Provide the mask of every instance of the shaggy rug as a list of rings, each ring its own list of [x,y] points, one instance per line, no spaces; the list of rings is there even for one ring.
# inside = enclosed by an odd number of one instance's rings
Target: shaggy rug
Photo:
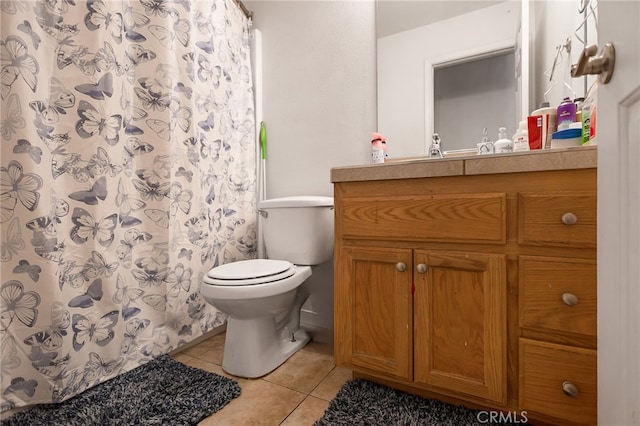
[[[429,399],[425,399],[362,379],[355,379],[347,382],[330,403],[322,418],[315,422],[313,426],[334,426],[341,425],[356,426],[360,425],[365,426],[379,425],[390,426],[460,426],[475,425],[482,426],[499,424],[504,425],[511,424],[514,419],[501,419],[508,421],[492,422],[490,412],[474,410],[461,406],[456,406]],[[499,418],[494,415],[494,419]]]
[[[199,421],[218,411],[232,400],[240,395],[241,389],[235,381],[219,375],[185,365],[172,359],[167,355],[163,355],[150,362],[93,387],[70,399],[58,404],[42,404],[19,412],[4,421],[0,422],[1,426],[48,425],[68,425],[72,426],[105,425],[197,425]]]

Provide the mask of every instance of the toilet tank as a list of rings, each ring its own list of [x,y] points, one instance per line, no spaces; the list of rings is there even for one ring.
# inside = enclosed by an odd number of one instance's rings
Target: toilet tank
[[[265,200],[258,203],[258,208],[262,217],[261,222],[267,257],[273,259],[286,260],[299,265],[316,265],[331,259],[333,254],[334,238],[334,219],[333,198],[320,196],[292,196]]]

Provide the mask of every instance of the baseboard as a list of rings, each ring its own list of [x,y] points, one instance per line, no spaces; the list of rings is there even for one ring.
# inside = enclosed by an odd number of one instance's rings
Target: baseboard
[[[314,342],[327,345],[333,347],[333,329],[322,327],[317,326],[312,324],[301,322],[301,327],[309,332]]]
[[[226,320],[223,324],[207,332],[195,339],[169,353],[170,357],[171,356],[175,355],[200,343],[203,341],[208,339],[214,336],[222,333],[226,331],[226,327],[227,325]]]

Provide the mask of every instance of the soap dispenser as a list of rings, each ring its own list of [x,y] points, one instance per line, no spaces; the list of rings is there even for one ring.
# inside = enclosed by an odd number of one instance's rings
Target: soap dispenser
[[[428,153],[428,158],[443,158],[442,152],[441,149],[441,139],[438,133],[434,133],[432,136],[432,142],[429,148]]]
[[[500,127],[498,134],[498,140],[494,144],[494,153],[507,153],[513,151],[513,141],[507,138],[506,129],[505,127]]]
[[[487,131],[487,127],[483,128],[483,136],[480,143],[477,144],[477,155],[493,154],[494,152],[494,143],[490,141],[488,135]]]

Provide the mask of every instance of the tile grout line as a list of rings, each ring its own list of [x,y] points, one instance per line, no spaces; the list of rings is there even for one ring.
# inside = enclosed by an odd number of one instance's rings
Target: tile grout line
[[[282,425],[302,404],[309,396],[308,394],[307,394],[298,405],[295,406],[280,423],[279,425]]]
[[[275,382],[268,379],[268,374],[257,379],[263,383],[293,392],[302,395],[302,399],[292,408],[278,424],[282,425],[290,419],[293,420],[298,414],[293,415],[297,411],[304,411],[303,404],[310,403],[309,397],[313,397],[316,400],[328,403],[331,401],[323,397],[312,395],[329,376],[336,370],[336,366],[332,360],[330,369],[320,377],[317,383],[308,391],[296,388],[295,384],[284,384]],[[221,350],[219,343],[213,344],[206,340],[191,348],[191,350],[183,352],[180,354],[194,361],[210,363],[221,369],[222,360],[216,363],[209,353],[213,350],[217,352]],[[303,347],[300,352],[307,352],[316,356],[326,356],[332,358],[331,353],[327,353],[323,351],[311,350]]]
[[[314,390],[326,379],[335,368],[335,364],[319,381],[308,393],[305,393],[305,396],[299,404],[291,410],[287,416],[283,420],[279,425],[283,425],[287,420],[309,397],[313,397],[321,400],[326,401],[324,398],[316,397],[311,395]],[[286,386],[282,386],[295,391],[295,389],[292,389]],[[268,382],[271,383],[273,382]]]
[[[334,363],[334,366],[327,373],[313,388],[309,393],[308,396],[310,396],[313,392],[313,391],[317,389],[324,380],[327,379],[330,374],[334,371],[336,367]],[[316,398],[320,399],[325,400],[324,398],[316,397]]]

